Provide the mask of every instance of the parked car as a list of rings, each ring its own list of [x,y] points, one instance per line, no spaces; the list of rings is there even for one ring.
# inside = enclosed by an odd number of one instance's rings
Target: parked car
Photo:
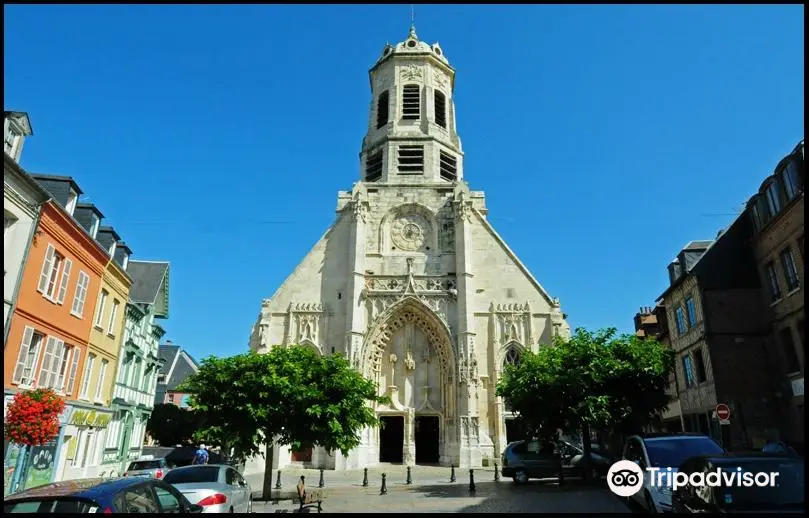
[[[177,490],[169,484],[154,478],[121,478],[110,479],[83,479],[57,482],[33,488],[8,496],[4,500],[4,514],[26,513],[202,513],[203,507],[190,502]]]
[[[511,442],[505,449],[502,455],[502,476],[512,478],[515,483],[524,483],[533,478],[548,478],[558,476],[559,468],[559,455],[561,455],[561,461],[563,476],[568,477],[584,476],[584,462],[585,458],[581,447],[564,441],[556,445],[551,442],[544,442],[536,440],[528,441],[520,441]],[[608,472],[611,462],[595,452],[591,452],[590,456],[591,460],[590,466],[592,478],[598,478],[603,476]]]
[[[744,512],[767,513],[798,513],[805,514],[805,467],[803,459],[790,455],[757,454],[730,454],[696,457],[686,460],[678,471],[685,473],[713,472],[718,469],[724,472],[778,473],[775,486],[757,487],[741,487],[735,484],[729,486],[725,484],[715,488],[693,486],[689,484],[675,489],[672,498],[673,511],[677,513],[731,513]]]
[[[220,464],[207,464],[181,467],[173,469],[162,479],[167,483],[171,484],[189,500],[203,507],[205,513],[217,513],[234,512],[239,513],[252,512],[251,489],[239,472],[231,466]]]
[[[650,512],[671,512],[672,508],[671,500],[672,496],[671,486],[651,485],[651,473],[646,470],[650,467],[656,467],[666,471],[670,467],[674,473],[681,464],[691,457],[702,455],[721,455],[726,452],[716,441],[705,435],[699,434],[684,433],[680,434],[652,434],[643,436],[639,435],[631,436],[627,441],[624,448],[622,459],[632,461],[639,465],[644,472],[643,488],[629,499]]]
[[[775,442],[769,442],[762,447],[761,451],[765,453],[774,454],[788,454],[794,456],[799,456],[798,452],[791,446],[782,441]]]
[[[150,477],[160,479],[169,471],[169,464],[165,458],[154,459],[147,456],[139,459],[130,463],[127,469],[123,474],[124,477]]]

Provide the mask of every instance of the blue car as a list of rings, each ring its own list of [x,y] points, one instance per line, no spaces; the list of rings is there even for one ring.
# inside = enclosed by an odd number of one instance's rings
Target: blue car
[[[106,479],[83,479],[58,482],[32,488],[9,496],[4,499],[4,514],[26,513],[202,513],[203,507],[189,502],[179,491],[169,484],[154,478],[127,478]]]

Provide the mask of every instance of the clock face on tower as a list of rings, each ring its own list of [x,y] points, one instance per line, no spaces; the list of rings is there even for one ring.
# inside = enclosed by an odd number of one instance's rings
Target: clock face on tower
[[[403,251],[416,251],[421,249],[425,244],[427,237],[425,234],[429,226],[424,217],[418,214],[410,214],[399,217],[395,220],[391,228],[391,240],[396,248]]]

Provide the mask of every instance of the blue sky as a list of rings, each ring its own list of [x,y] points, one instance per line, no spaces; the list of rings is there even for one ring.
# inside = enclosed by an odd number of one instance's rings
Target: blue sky
[[[171,312],[167,337],[199,357],[243,352],[262,298],[269,297],[334,220],[337,190],[348,190],[359,175],[358,154],[367,123],[370,94],[367,73],[387,41],[403,41],[411,19],[409,5],[4,6],[4,107],[29,112],[35,133],[26,143],[21,164],[31,172],[72,175],[132,248],[136,258],[172,261]],[[422,40],[439,42],[456,70],[457,121],[465,152],[465,177],[473,189],[486,191],[491,222],[546,289],[561,300],[572,326],[630,328],[638,306],[651,305],[667,284],[665,267],[688,240],[711,238],[730,222],[776,164],[804,136],[804,6],[549,6],[424,5],[416,7],[416,27]]]

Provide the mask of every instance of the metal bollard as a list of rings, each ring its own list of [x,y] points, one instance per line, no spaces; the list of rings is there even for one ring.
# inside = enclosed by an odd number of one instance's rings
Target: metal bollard
[[[450,482],[452,483],[456,482],[456,477],[454,463],[451,467],[451,469]]]
[[[321,488],[325,487],[324,474],[324,469],[321,468],[320,470],[320,474],[319,483],[318,487]]]
[[[387,494],[386,479],[386,473],[382,473],[382,483],[381,488],[380,495],[384,495]]]
[[[276,482],[275,487],[276,490],[280,490],[282,489],[281,476],[281,470],[278,470],[277,473],[277,478]]]
[[[368,487],[369,484],[368,479],[368,467],[364,468],[364,474],[362,484],[363,487]]]
[[[500,479],[500,473],[498,464],[495,461],[494,466],[494,478],[495,482],[499,481]]]
[[[474,470],[470,468],[469,472],[470,478],[469,487],[469,491],[472,493],[476,492],[476,488],[474,478]]]
[[[407,485],[411,485],[412,483],[411,471],[411,467],[409,465],[407,468],[407,474],[406,483]]]

